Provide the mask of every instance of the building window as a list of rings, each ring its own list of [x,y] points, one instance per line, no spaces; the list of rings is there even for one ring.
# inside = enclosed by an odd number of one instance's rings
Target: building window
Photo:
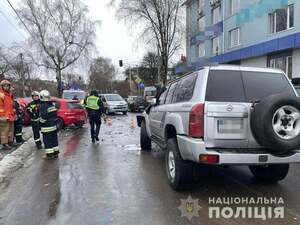
[[[221,15],[221,7],[219,6],[215,8],[212,10],[212,24],[215,24],[221,21],[222,20]]]
[[[238,12],[240,8],[240,0],[229,0],[230,4],[230,15],[232,15]]]
[[[269,33],[274,33],[286,30],[290,28],[294,27],[294,5],[289,5],[287,8],[283,9],[278,9],[274,11],[275,12],[269,14]]]
[[[215,37],[217,38],[213,38],[212,41],[212,52],[215,56],[216,55],[220,54],[220,37]]]
[[[229,45],[231,48],[236,46],[240,45],[240,28],[236,28],[230,31],[229,32]]]
[[[205,5],[205,0],[199,0],[199,9],[202,9]]]
[[[199,31],[204,31],[205,29],[205,16],[201,17],[198,21]]]
[[[205,43],[202,43],[198,45],[198,57],[204,57],[205,55]]]
[[[284,53],[286,54],[273,55],[268,57],[268,67],[280,69],[286,73],[291,80],[292,78],[292,73],[293,61],[292,54],[290,53]]]

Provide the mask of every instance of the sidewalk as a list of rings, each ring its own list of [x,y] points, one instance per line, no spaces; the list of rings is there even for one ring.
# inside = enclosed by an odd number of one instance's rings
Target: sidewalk
[[[32,131],[31,126],[26,126],[28,127],[23,127],[23,139],[27,142],[32,136]],[[1,146],[0,149],[0,162],[6,155],[10,154],[16,150],[23,145],[20,145],[13,148],[13,149],[8,151],[6,150],[1,150]]]

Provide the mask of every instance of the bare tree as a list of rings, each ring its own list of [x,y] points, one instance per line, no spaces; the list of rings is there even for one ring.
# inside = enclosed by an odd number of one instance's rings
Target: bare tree
[[[62,95],[62,87],[61,83],[62,79],[62,71],[77,62],[83,56],[88,56],[92,49],[95,35],[95,27],[97,22],[90,20],[87,16],[87,7],[79,0],[23,0],[22,5],[19,9],[18,12],[22,21],[26,24],[26,28],[30,33],[30,43],[35,50],[32,55],[32,57],[37,65],[45,67],[52,70],[57,74],[58,88],[59,97]]]
[[[112,64],[110,59],[99,57],[92,62],[90,66],[89,75],[89,89],[94,89],[100,91],[101,93],[105,93],[112,92],[113,90],[113,80],[115,79],[116,73],[116,69],[114,65]]]
[[[6,74],[11,70],[11,66],[10,63],[11,57],[10,53],[1,48],[0,49],[0,80],[4,79],[5,78],[5,74]]]
[[[133,24],[140,23],[143,28],[141,35],[142,36],[147,38],[148,42],[157,46],[160,57],[160,71],[163,84],[166,84],[167,78],[169,60],[178,49],[180,48],[183,35],[181,23],[180,8],[184,1],[185,0],[120,0],[118,7],[117,14],[118,18],[123,19],[128,22],[135,22]]]

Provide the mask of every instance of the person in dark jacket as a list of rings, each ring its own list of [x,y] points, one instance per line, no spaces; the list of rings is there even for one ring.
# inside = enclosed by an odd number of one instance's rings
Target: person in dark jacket
[[[41,102],[40,115],[40,119],[41,131],[43,135],[43,139],[45,150],[45,158],[57,158],[59,153],[58,137],[57,132],[57,109],[53,103],[50,100],[51,97],[49,91],[45,90],[43,90],[40,94]]]
[[[88,97],[84,100],[84,104],[88,114],[90,124],[91,134],[91,139],[94,144],[96,142],[94,141],[99,141],[99,136],[101,124],[101,117],[104,111],[103,105],[101,99],[100,99],[96,90],[93,90]]]
[[[32,94],[32,100],[34,100],[27,105],[26,110],[30,116],[31,120],[31,124],[34,138],[35,143],[38,149],[42,149],[42,144],[40,136],[40,106],[41,108],[40,96],[39,92],[35,91],[33,91]]]
[[[22,136],[23,122],[24,112],[22,111],[20,106],[16,99],[14,99],[14,106],[16,113],[16,121],[14,123],[14,133],[15,139],[17,144],[21,144],[25,142]]]

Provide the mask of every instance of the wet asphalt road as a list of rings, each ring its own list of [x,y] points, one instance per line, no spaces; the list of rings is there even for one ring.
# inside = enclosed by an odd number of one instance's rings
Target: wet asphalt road
[[[198,176],[200,180],[188,191],[179,193],[175,192],[169,187],[164,170],[164,154],[158,147],[154,147],[151,153],[141,152],[139,146],[139,128],[130,129],[130,120],[135,114],[126,116],[115,116],[112,120],[112,128],[104,124],[101,129],[101,137],[102,141],[98,144],[91,144],[87,127],[83,129],[63,131],[60,135],[60,146],[62,150],[59,160],[49,161],[42,159],[42,152],[38,152],[29,159],[25,167],[18,171],[5,189],[0,190],[0,225],[55,225],[59,224],[76,225],[103,225],[114,224],[165,225],[188,224],[201,224],[205,225],[232,224],[240,225],[247,224],[279,224],[283,225],[300,224],[300,165],[292,166],[289,176],[279,184],[273,185],[266,185],[258,183],[254,180],[246,167],[217,168],[201,167],[201,172]],[[262,220],[258,219],[210,219],[208,215],[208,197],[259,197],[282,197],[284,201],[285,213],[285,219]],[[182,199],[186,199],[189,195],[194,199],[198,199],[200,207],[199,217],[194,217],[191,221],[182,217],[178,208]]]

